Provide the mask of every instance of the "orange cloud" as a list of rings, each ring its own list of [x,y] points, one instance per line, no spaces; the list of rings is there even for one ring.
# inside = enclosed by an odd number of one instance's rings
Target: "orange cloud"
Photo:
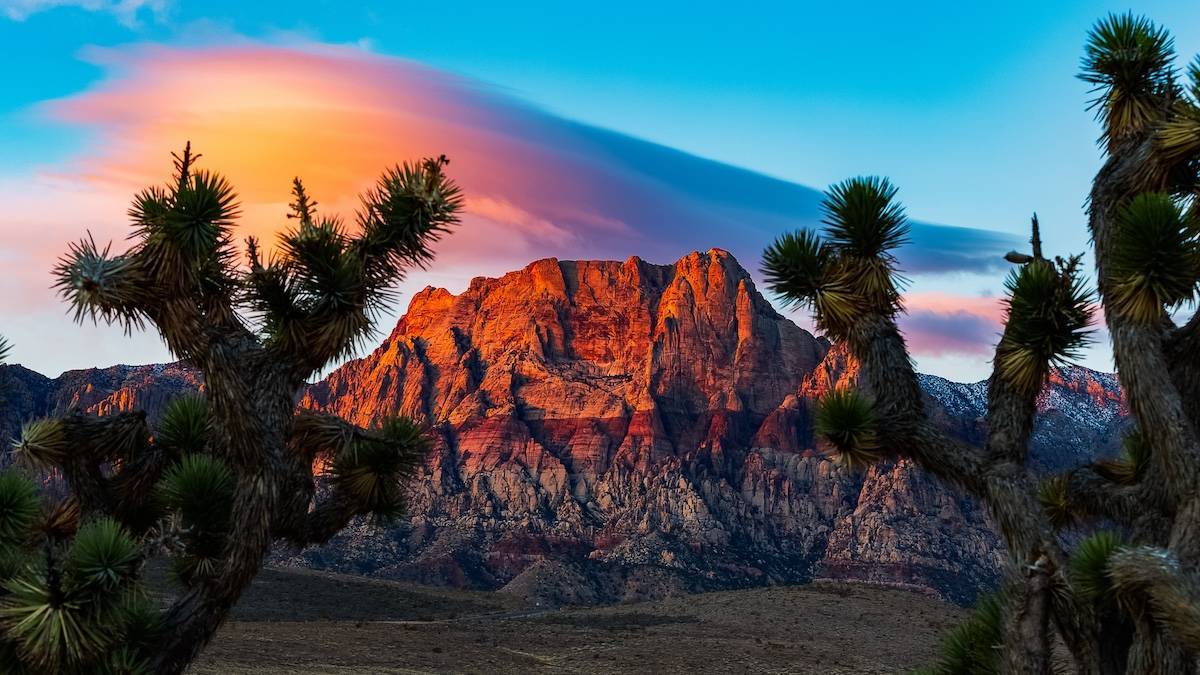
[[[235,46],[191,48],[146,45],[86,51],[85,58],[104,69],[104,78],[85,91],[41,105],[48,119],[86,131],[89,137],[76,156],[37,175],[0,180],[6,280],[0,290],[0,315],[26,315],[48,300],[49,270],[67,242],[91,229],[99,240],[113,239],[117,249],[124,245],[126,202],[136,190],[168,178],[171,152],[188,140],[203,157],[201,164],[227,175],[242,201],[241,235],[257,234],[268,246],[283,226],[292,178],[300,175],[322,210],[352,217],[359,196],[389,165],[426,156],[448,155],[450,173],[466,192],[463,228],[438,244],[436,266],[410,280],[407,290],[429,283],[460,289],[474,276],[500,274],[542,257],[620,259],[633,255],[669,263],[692,250],[725,247],[753,270],[764,246],[781,230],[817,224],[820,195],[812,189],[555,116],[484,84],[405,61],[350,48],[313,44],[285,47],[244,42]],[[1009,242],[996,233],[913,223],[914,245],[900,255],[908,273],[990,269]],[[910,296],[910,307],[937,313],[959,299]],[[994,316],[977,306],[970,315],[994,324]],[[85,348],[70,365],[91,364]],[[27,334],[32,337],[42,325],[29,320]],[[136,360],[165,358],[159,352]]]
[[[47,105],[55,119],[98,131],[100,149],[70,173],[104,189],[127,191],[162,180],[169,167],[169,153],[187,139],[205,156],[208,165],[226,174],[237,187],[244,206],[243,226],[247,234],[270,235],[285,222],[283,215],[292,177],[299,175],[327,210],[352,212],[358,194],[369,186],[382,169],[403,160],[446,153],[453,158],[452,171],[471,197],[466,211],[508,227],[510,236],[565,240],[565,228],[512,203],[540,199],[542,190],[571,191],[567,158],[560,179],[547,185],[545,152],[515,136],[493,128],[500,120],[486,118],[487,113],[504,114],[498,106],[481,106],[470,85],[403,61],[382,58],[347,48],[293,49],[258,47],[185,51],[147,45],[128,51],[93,51],[90,58],[119,74],[93,90]]]

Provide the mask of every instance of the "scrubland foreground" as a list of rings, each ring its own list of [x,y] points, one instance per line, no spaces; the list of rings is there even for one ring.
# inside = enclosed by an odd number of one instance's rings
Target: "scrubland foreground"
[[[207,674],[268,673],[429,673],[632,672],[901,673],[932,659],[940,636],[964,616],[962,609],[910,591],[872,586],[825,583],[678,596],[659,601],[580,609],[544,609],[507,594],[461,591],[298,570],[267,569],[191,672]]]

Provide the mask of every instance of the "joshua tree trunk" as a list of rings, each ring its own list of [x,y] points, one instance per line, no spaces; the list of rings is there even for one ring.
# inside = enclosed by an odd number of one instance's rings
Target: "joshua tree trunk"
[[[860,364],[860,394],[840,392],[821,403],[816,429],[843,463],[870,462],[888,453],[908,458],[985,504],[1009,551],[1002,602],[981,604],[978,614],[950,638],[936,672],[1049,673],[1056,635],[1068,649],[1080,673],[1196,673],[1200,641],[1200,321],[1200,313],[1177,328],[1170,312],[1196,297],[1200,265],[1200,59],[1190,70],[1192,85],[1186,92],[1176,84],[1170,36],[1147,21],[1127,15],[1102,20],[1089,37],[1082,78],[1097,86],[1096,108],[1105,128],[1106,161],[1094,180],[1088,209],[1096,256],[1100,295],[1120,377],[1135,428],[1125,440],[1125,455],[1042,480],[1026,464],[1037,399],[1052,365],[1069,358],[1082,343],[1092,312],[1092,297],[1079,279],[1080,257],[1045,259],[1036,215],[1033,222],[1032,255],[1012,252],[1005,259],[1021,266],[1008,278],[1007,317],[989,381],[987,442],[978,449],[941,434],[924,415],[917,380],[895,319],[901,308],[891,250],[904,241],[907,230],[893,187],[879,179],[854,179],[832,187],[827,198],[825,239],[807,231],[783,236],[765,252],[765,272],[774,289],[786,299],[811,305],[820,328],[847,345]],[[1068,548],[1059,533],[1071,527],[1091,535]],[[1120,527],[1120,535],[1097,530],[1103,525]]]
[[[26,425],[15,450],[32,465],[62,473],[72,496],[41,517],[31,481],[11,472],[0,474],[0,551],[18,564],[0,566],[0,658],[30,671],[79,672],[145,670],[163,674],[183,672],[209,642],[278,541],[300,546],[324,543],[360,514],[391,519],[403,509],[405,482],[421,464],[429,444],[420,423],[397,417],[367,431],[328,415],[294,410],[305,380],[331,360],[349,353],[372,329],[374,315],[408,267],[430,261],[429,245],[458,220],[459,190],[443,175],[444,157],[391,169],[364,198],[356,235],[348,233],[337,218],[319,218],[299,179],[294,182],[293,227],[281,235],[276,254],[264,265],[256,240],[247,239],[245,266],[237,265],[230,229],[238,211],[231,188],[217,175],[195,170],[190,147],[178,158],[173,182],[138,194],[132,209],[136,243],[129,252],[112,256],[89,239],[73,246],[57,268],[60,289],[81,318],[90,317],[132,328],[151,323],[176,355],[197,367],[204,376],[204,399],[179,399],[170,405],[153,433],[141,412],[99,417],[78,413]],[[135,603],[142,561],[160,552],[170,555],[181,588],[166,611]],[[47,621],[78,628],[64,631],[44,630]],[[317,499],[316,480],[327,483]]]

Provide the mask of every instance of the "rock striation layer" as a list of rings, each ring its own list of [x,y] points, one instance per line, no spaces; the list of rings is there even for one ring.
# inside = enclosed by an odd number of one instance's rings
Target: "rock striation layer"
[[[461,295],[430,287],[416,294],[394,330],[372,354],[344,365],[305,392],[299,404],[329,411],[366,426],[397,413],[428,420],[437,442],[411,493],[410,521],[381,535],[361,522],[323,548],[277,554],[284,561],[435,583],[501,588],[549,602],[588,602],[657,596],[673,592],[827,578],[867,580],[920,587],[962,602],[994,582],[1003,553],[983,511],[905,461],[885,463],[856,476],[837,467],[814,447],[810,421],[816,402],[827,390],[852,384],[857,368],[843,350],[799,328],[764,300],[746,271],[726,252],[715,249],[660,266],[633,257],[623,262],[542,260],[497,279],[477,278]],[[3,424],[10,435],[18,419],[78,406],[99,412],[145,406],[153,415],[167,398],[200,383],[181,365],[75,371],[53,381],[13,366],[0,372],[11,381]],[[1057,371],[1041,397],[1033,454],[1040,467],[1057,471],[1110,449],[1125,418],[1116,377],[1078,368]],[[952,432],[972,440],[981,438],[987,383],[963,384],[922,375],[932,414]]]

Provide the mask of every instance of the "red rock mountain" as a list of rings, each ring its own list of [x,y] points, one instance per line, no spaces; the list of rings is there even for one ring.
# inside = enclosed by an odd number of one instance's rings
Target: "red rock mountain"
[[[438,444],[411,496],[411,523],[380,536],[363,523],[322,549],[278,554],[283,560],[430,582],[505,588],[555,601],[610,600],[669,592],[832,577],[915,585],[963,601],[994,581],[1002,553],[983,512],[905,462],[882,465],[855,476],[843,471],[814,449],[809,420],[817,397],[856,376],[846,354],[777,313],[730,254],[716,249],[661,266],[633,258],[622,263],[542,260],[497,279],[478,278],[459,296],[432,287],[416,294],[394,330],[373,354],[340,367],[307,391],[300,405],[329,410],[365,426],[397,412],[430,420]],[[1123,419],[1115,377],[1080,369],[1060,371],[1043,396],[1034,454],[1048,469],[1071,465],[1107,446]],[[169,366],[161,388],[138,383],[154,373],[126,372],[104,389],[73,373],[60,383],[23,377],[27,412],[61,410],[67,397],[85,406],[150,404],[188,384]],[[978,439],[987,384],[961,385],[925,376],[933,413],[957,434]]]

